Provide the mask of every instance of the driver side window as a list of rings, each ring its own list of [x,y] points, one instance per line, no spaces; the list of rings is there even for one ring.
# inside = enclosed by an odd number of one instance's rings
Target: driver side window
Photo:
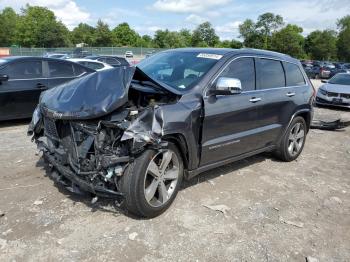
[[[248,91],[255,90],[255,73],[254,58],[239,58],[237,59],[232,61],[224,70],[220,75],[219,77],[224,77],[240,79],[242,87],[242,91]]]

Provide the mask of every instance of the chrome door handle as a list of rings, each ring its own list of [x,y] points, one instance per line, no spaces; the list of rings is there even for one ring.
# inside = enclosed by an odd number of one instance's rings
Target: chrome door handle
[[[285,95],[289,97],[295,96],[295,92],[289,92]]]
[[[249,101],[253,103],[255,103],[261,101],[261,98],[256,97],[252,97]]]

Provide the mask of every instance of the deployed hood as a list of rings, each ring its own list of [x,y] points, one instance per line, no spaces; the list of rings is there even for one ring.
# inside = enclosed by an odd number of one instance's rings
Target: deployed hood
[[[72,120],[77,119],[90,119],[100,117],[113,111],[125,104],[128,100],[128,91],[135,69],[134,67],[119,67],[102,71],[92,73],[64,84],[48,90],[43,93],[40,100],[40,107],[42,112],[48,116],[59,119],[68,119]]]

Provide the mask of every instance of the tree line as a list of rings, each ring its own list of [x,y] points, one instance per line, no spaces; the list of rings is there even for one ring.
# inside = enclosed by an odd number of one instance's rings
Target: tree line
[[[314,31],[303,37],[303,28],[293,24],[285,24],[283,17],[270,13],[266,13],[259,16],[256,21],[249,19],[245,20],[239,27],[240,41],[234,39],[221,41],[210,23],[205,21],[192,31],[184,28],[179,31],[157,30],[153,36],[139,34],[126,23],[121,23],[112,29],[100,19],[94,27],[82,22],[71,31],[60,21],[58,21],[53,12],[44,7],[26,5],[19,14],[9,7],[4,9],[0,13],[0,46],[7,47],[13,46],[54,48],[59,47],[72,47],[77,44],[84,43],[89,46],[100,47],[112,46],[123,47],[174,48],[183,47],[215,47],[238,48],[244,47],[264,49],[285,53],[298,58],[321,60],[329,60],[350,61],[350,15],[343,17],[337,21],[337,31],[327,29]]]

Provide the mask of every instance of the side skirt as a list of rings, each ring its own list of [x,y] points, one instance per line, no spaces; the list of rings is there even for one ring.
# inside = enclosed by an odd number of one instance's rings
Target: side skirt
[[[185,178],[188,180],[200,174],[201,173],[217,167],[231,163],[251,156],[265,152],[274,150],[276,148],[275,144],[270,146],[266,147],[253,151],[230,158],[206,165],[193,170],[187,170],[185,174]]]

